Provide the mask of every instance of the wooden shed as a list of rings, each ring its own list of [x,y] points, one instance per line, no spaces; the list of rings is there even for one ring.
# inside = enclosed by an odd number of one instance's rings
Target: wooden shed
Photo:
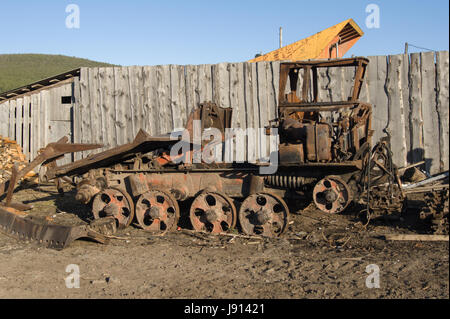
[[[49,78],[38,81],[16,89],[6,92],[0,94],[0,135],[6,136],[17,141],[22,146],[23,152],[29,160],[35,157],[39,149],[61,137],[67,135],[74,142],[73,129],[73,122],[74,124],[73,112],[75,101],[74,93],[75,91],[75,81],[79,81],[80,69],[76,69]],[[66,161],[70,161],[72,156],[66,155]]]

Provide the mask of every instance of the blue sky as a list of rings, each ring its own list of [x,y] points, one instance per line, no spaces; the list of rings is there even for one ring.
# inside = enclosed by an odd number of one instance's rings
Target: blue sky
[[[185,1],[159,1],[129,0],[125,1],[81,0],[26,1],[22,0],[2,0],[0,8],[0,29],[3,35],[0,47],[0,53],[34,53],[61,54],[123,65],[194,64],[246,61],[259,52],[266,53],[278,47],[278,29],[283,26],[283,43],[288,44],[313,34],[349,18],[353,18],[366,34],[347,54],[360,56],[395,54],[402,53],[406,42],[434,50],[449,50],[449,0],[399,0],[391,1],[359,0],[283,1],[248,0],[206,1],[195,0]],[[66,18],[69,14],[65,12],[66,6],[73,3],[80,7],[80,29],[68,29],[65,24]],[[372,3],[380,7],[380,28],[366,28],[366,6]],[[416,52],[421,50],[410,47],[410,52]]]

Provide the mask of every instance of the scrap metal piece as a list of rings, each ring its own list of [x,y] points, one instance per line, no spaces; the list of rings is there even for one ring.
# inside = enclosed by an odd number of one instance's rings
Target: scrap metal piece
[[[14,209],[7,207],[0,207],[0,232],[17,239],[36,243],[49,248],[60,250],[65,248],[74,241],[81,238],[88,238],[97,242],[104,244],[108,243],[108,238],[101,233],[102,229],[95,225],[66,226],[53,224],[44,219],[37,219]],[[111,232],[112,227],[104,223],[103,230],[108,228]]]
[[[380,185],[372,186],[369,193],[369,202],[370,214],[376,217],[383,216],[387,215],[394,216],[401,214],[404,206],[404,202],[405,198],[401,191],[400,187],[396,184],[391,184],[385,185]],[[361,202],[367,205],[367,201],[363,201]],[[366,195],[361,198],[365,199]]]

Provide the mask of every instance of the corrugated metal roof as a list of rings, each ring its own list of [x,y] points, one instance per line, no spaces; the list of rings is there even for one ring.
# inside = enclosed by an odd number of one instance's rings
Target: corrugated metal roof
[[[311,59],[330,58],[328,53],[330,46],[339,41],[339,57],[342,57],[364,33],[352,18],[344,21],[309,37],[275,50],[251,60],[248,62],[269,61],[280,61],[285,60],[298,61]]]

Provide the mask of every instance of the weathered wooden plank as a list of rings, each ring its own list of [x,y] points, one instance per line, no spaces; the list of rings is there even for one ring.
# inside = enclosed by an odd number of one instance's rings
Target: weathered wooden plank
[[[49,142],[49,101],[50,99],[48,90],[44,90],[40,92],[41,115],[40,113],[41,123],[41,147],[45,147]]]
[[[16,100],[10,100],[9,107],[9,134],[8,134],[10,138],[15,140],[16,138],[15,131],[16,119],[15,121],[16,113]]]
[[[267,64],[266,74],[267,86],[267,102],[268,104],[267,121],[266,127],[271,123],[269,122],[278,118],[278,106],[279,76],[279,68],[280,62],[271,62]],[[271,152],[278,151],[277,138],[272,138],[269,136],[265,136],[265,133],[263,129],[262,133],[266,140],[267,144],[267,156],[269,157]]]
[[[100,85],[102,100],[102,122],[104,126],[104,129],[102,128],[106,133],[104,143],[104,149],[108,149],[118,145],[118,128],[116,125],[116,119],[115,102],[114,95],[115,91],[114,78],[114,69],[110,67],[105,68],[99,68]]]
[[[434,174],[439,172],[440,168],[439,135],[439,127],[438,116],[436,108],[436,86],[435,82],[436,76],[435,67],[434,52],[421,52],[422,94],[422,101],[423,129],[425,162],[426,169],[429,173]]]
[[[186,82],[185,86],[186,92],[186,105],[187,115],[189,116],[193,109],[197,107],[199,102],[198,85],[197,83],[198,79],[198,66],[194,65],[187,65],[185,69],[186,75]]]
[[[276,106],[278,107],[279,88],[279,84],[280,68],[281,62],[279,61],[275,61],[271,63],[272,67],[273,77],[273,86],[275,91],[275,95],[274,97]],[[277,107],[274,111],[274,118],[278,118],[278,109]]]
[[[197,89],[199,99],[198,103],[202,103],[208,101],[212,101],[218,103],[220,102],[213,99],[213,84],[212,65],[207,64],[203,64],[198,66]],[[214,86],[214,90],[216,89]]]
[[[258,140],[260,147],[260,153],[258,157],[261,161],[268,157],[268,149],[267,136],[260,130],[269,124],[268,119],[269,108],[268,103],[267,91],[268,87],[267,74],[267,68],[269,64],[268,62],[257,62],[257,73],[258,89],[259,123],[257,129]]]
[[[8,137],[9,133],[9,101],[4,101],[6,102],[0,103],[0,135],[6,137]]]
[[[230,101],[230,69],[229,71],[230,65],[227,63],[220,63],[212,66],[213,77],[212,79],[214,91],[213,94],[213,100],[221,107],[230,107],[231,102]]]
[[[233,107],[234,109],[232,116],[232,127],[237,127],[237,121],[239,110],[231,103],[232,94],[230,81],[231,77],[231,64],[225,63],[220,63],[212,66],[212,83],[213,95],[212,97],[214,102],[218,104],[219,107],[225,107],[223,108]],[[236,148],[239,146],[243,152],[242,145],[238,145],[243,143],[243,137],[238,135],[234,142],[235,146],[232,153],[235,159],[236,155],[240,155]],[[221,152],[216,148],[216,156],[221,156]]]
[[[187,122],[188,116],[189,118],[190,111],[187,106],[186,82],[186,67],[182,65],[178,65],[177,67],[178,77],[178,91],[177,93],[179,97],[180,105],[181,119],[182,117],[181,127],[184,128]]]
[[[239,130],[239,134],[237,134],[232,144],[233,155],[233,159],[239,162],[243,162],[247,160],[247,137],[246,133],[247,125],[245,114],[246,103],[245,99],[244,72],[244,67],[243,63],[230,63],[227,67],[229,71],[229,87],[230,85],[229,94],[229,105],[224,107],[232,107],[233,109],[231,127]]]
[[[89,68],[82,68],[80,71],[80,83],[79,81],[80,89],[80,101],[79,106],[81,118],[81,143],[90,143],[93,139],[91,120],[92,112],[91,108],[92,102],[90,99],[90,92],[91,82],[89,76]],[[87,156],[89,152],[82,152],[82,156],[83,158]]]
[[[410,113],[409,117],[410,137],[410,147],[408,159],[409,163],[416,163],[424,160],[423,137],[422,99],[422,86],[420,62],[420,53],[413,53],[411,55],[409,77],[409,95]]]
[[[253,151],[254,158],[249,157],[249,162],[251,159],[253,163],[259,160],[261,151],[260,150],[260,144],[259,131],[258,129],[260,125],[260,109],[259,100],[258,67],[258,63],[251,63],[251,71],[252,83],[251,87],[252,95],[252,106],[251,111],[249,114],[249,122],[248,127],[252,128],[253,130],[252,134],[253,138],[249,139],[249,149],[253,147],[254,153]]]
[[[378,131],[374,133],[374,143],[378,142],[381,137],[386,135],[383,131],[388,125],[388,99],[386,90],[387,70],[387,56],[376,56],[377,73],[376,77],[378,83],[376,88],[375,99],[373,117],[378,120],[378,126],[377,124]]]
[[[133,136],[136,136],[140,128],[143,128],[145,120],[143,116],[144,102],[144,87],[143,72],[143,68],[138,66],[132,66],[128,68],[128,76],[130,92],[130,101],[132,116],[132,126]]]
[[[436,81],[437,85],[436,89],[437,99],[437,110],[439,122],[439,136],[440,158],[440,171],[449,170],[449,51],[440,51],[436,53]]]
[[[178,130],[183,129],[187,119],[186,112],[186,92],[185,85],[184,66],[174,65],[170,65],[170,106],[172,114],[172,127]]]
[[[238,129],[242,128],[240,125],[239,115],[241,112],[238,97],[239,84],[238,75],[238,71],[236,63],[226,64],[224,69],[228,71],[221,75],[216,74],[216,72],[221,73],[217,66],[213,67],[213,79],[215,100],[230,101],[227,103],[221,102],[221,107],[230,107],[234,110],[232,112],[231,127]],[[234,139],[230,149],[232,158],[240,161],[245,161],[245,148],[246,138],[245,134],[238,134]],[[224,89],[220,84],[221,80],[228,86],[228,89]],[[227,77],[226,81],[223,81],[225,77]],[[229,94],[225,97],[225,93]]]
[[[131,120],[130,107],[130,97],[128,83],[128,73],[125,67],[114,67],[114,106],[116,115],[115,122],[116,129],[117,133],[117,145],[122,145],[129,142],[133,137],[132,126],[130,122]]]
[[[244,101],[245,101],[243,110],[245,117],[247,137],[246,142],[246,156],[248,162],[254,163],[256,159],[256,146],[254,124],[254,101],[256,101],[254,95],[257,91],[256,84],[257,86],[256,77],[256,65],[253,63],[243,63],[244,83]]]
[[[102,150],[105,149],[109,148],[111,136],[108,136],[108,131],[106,125],[107,125],[106,121],[107,117],[107,107],[106,103],[107,97],[104,95],[108,93],[107,88],[105,88],[105,80],[107,76],[106,73],[106,68],[97,68],[97,94],[98,96],[96,101],[98,110],[98,126],[99,124],[98,130],[100,133],[101,137],[98,138],[98,140],[103,146]],[[93,153],[100,152],[101,150],[94,150]]]
[[[155,135],[161,131],[160,126],[158,111],[157,81],[156,72],[156,67],[145,66],[143,69],[143,76],[144,98],[143,109],[142,111],[144,120],[142,128],[151,135]]]
[[[73,84],[73,95],[74,99],[73,106],[73,139],[72,139],[74,143],[81,143],[82,136],[81,127],[81,110],[80,112],[81,96],[80,81],[79,77],[75,77]],[[74,160],[80,160],[82,157],[81,151],[74,154]],[[103,131],[102,133],[102,137],[105,136]]]
[[[7,102],[2,103],[3,114],[2,121],[3,125],[4,125],[2,134],[5,136],[9,137],[10,118],[10,101],[5,101]]]
[[[405,131],[405,142],[407,154],[407,163],[411,163],[409,160],[409,150],[411,149],[410,122],[409,120],[411,111],[409,100],[409,94],[410,96],[409,87],[409,66],[410,62],[409,59],[409,55],[405,54],[401,54],[402,65],[400,77],[402,87],[401,87],[403,106],[404,117]]]
[[[23,130],[22,132],[23,136],[22,147],[23,153],[26,157],[27,160],[30,160],[30,116],[31,100],[30,95],[25,95],[23,101]]]
[[[31,118],[31,160],[33,160],[37,155],[38,149],[39,151],[40,131],[40,103],[39,94],[34,94],[32,95],[31,96],[31,102],[32,106],[31,113],[32,117]]]
[[[89,86],[88,91],[90,104],[89,102],[88,107],[90,111],[91,133],[91,141],[88,143],[98,143],[103,144],[102,118],[101,109],[102,111],[101,98],[101,91],[99,85],[99,68],[88,68]]]
[[[160,130],[157,134],[164,134],[169,133],[173,130],[172,113],[170,99],[171,90],[170,87],[170,65],[160,65],[156,67],[157,91],[157,103],[158,117],[160,126]]]
[[[22,137],[23,135],[23,108],[24,110],[23,103],[23,98],[17,98],[16,101],[16,125],[15,130],[16,130],[15,134],[17,143],[21,146],[23,145]]]
[[[266,88],[267,96],[267,126],[270,121],[275,119],[278,117],[277,106],[277,100],[278,94],[277,96],[278,88],[277,90],[278,85],[279,69],[279,62],[270,62],[266,64],[266,78],[267,84]]]
[[[8,122],[4,120],[8,119],[9,121],[9,114],[7,119],[5,109],[5,107],[8,102],[0,103],[0,136],[6,137],[8,135],[4,133],[5,129],[4,128],[8,123]]]
[[[407,152],[405,140],[404,108],[402,90],[401,74],[402,66],[402,55],[393,55],[388,57],[388,75],[386,83],[386,87],[388,98],[388,130],[391,137],[391,146],[394,151],[393,154],[393,160],[396,165],[400,167],[406,166],[407,163],[406,158]]]

